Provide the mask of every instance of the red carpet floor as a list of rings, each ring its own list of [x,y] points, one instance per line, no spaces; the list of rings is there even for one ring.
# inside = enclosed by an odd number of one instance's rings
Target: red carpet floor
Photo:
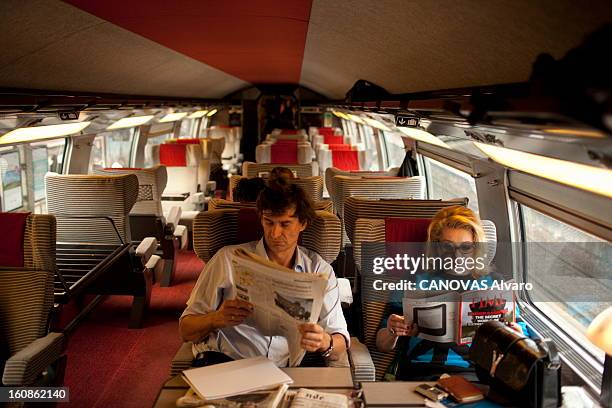
[[[150,407],[163,383],[167,380],[171,360],[181,344],[178,332],[178,318],[185,307],[185,303],[198,276],[204,265],[191,251],[178,254],[175,278],[172,287],[164,288],[154,285],[149,313],[143,329],[127,329],[131,298],[120,296],[110,296],[101,303],[75,331],[70,338],[67,352],[68,358],[65,381],[70,390],[70,400],[69,407]]]

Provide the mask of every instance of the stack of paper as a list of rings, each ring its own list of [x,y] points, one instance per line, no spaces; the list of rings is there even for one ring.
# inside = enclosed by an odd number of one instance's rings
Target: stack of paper
[[[254,357],[211,366],[191,369],[183,372],[184,379],[203,400],[213,400],[260,390],[273,388],[283,384],[290,384],[294,381],[266,357]]]

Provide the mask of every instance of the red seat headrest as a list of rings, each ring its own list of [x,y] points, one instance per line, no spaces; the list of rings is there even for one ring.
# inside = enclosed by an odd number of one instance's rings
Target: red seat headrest
[[[160,145],[160,149],[159,153],[160,157],[160,164],[167,166],[183,167],[187,165],[186,158],[186,144],[177,144],[173,143],[171,144],[164,144]]]
[[[23,248],[26,223],[27,217],[31,214],[28,212],[26,213],[0,213],[0,227],[3,237],[3,242],[0,246],[0,266],[13,267],[24,267],[24,248]]]

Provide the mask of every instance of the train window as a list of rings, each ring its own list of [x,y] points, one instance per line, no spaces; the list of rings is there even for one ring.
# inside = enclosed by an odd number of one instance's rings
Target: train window
[[[0,183],[2,211],[8,212],[22,208],[24,205],[24,196],[27,190],[24,188],[23,165],[23,157],[21,153],[17,148],[11,147],[0,150]]]
[[[147,144],[145,146],[145,150],[144,161],[145,167],[151,167],[156,164],[152,154],[152,148],[153,146],[162,144],[167,139],[171,138],[172,134],[170,133],[154,136],[149,136],[147,140]]]
[[[525,257],[525,281],[534,284],[529,295],[535,306],[566,331],[575,336],[576,332],[583,335],[591,321],[600,313],[612,304],[612,280],[608,271],[611,253],[607,242],[526,206],[520,204],[524,240],[538,247],[528,247]]]
[[[362,128],[364,135],[364,143],[368,160],[369,166],[363,170],[376,171],[383,170],[385,169],[380,169],[379,162],[379,147],[377,143],[373,128],[369,126],[363,125]]]
[[[55,140],[33,143],[28,146],[31,150],[32,164],[32,172],[28,182],[32,183],[33,198],[34,204],[34,213],[45,213],[45,203],[46,195],[44,177],[47,172],[51,172],[62,173],[64,156],[66,143],[66,139]]]
[[[468,197],[469,200],[468,207],[477,213],[479,209],[475,181],[471,176],[454,168],[434,160],[427,157],[423,157],[425,166],[425,170],[429,195],[429,199],[451,199],[461,197]]]
[[[404,148],[404,144],[401,136],[393,132],[389,132],[379,131],[383,134],[385,143],[385,147],[387,155],[387,163],[388,167],[398,167],[402,165],[406,153]]]
[[[193,119],[184,119],[179,123],[180,129],[179,134],[179,138],[188,138],[197,137],[199,136],[195,135],[196,129],[196,123],[197,121]]]
[[[117,168],[130,167],[130,159],[132,148],[133,137],[135,128],[121,129],[109,132],[105,132],[100,134],[95,137],[91,151],[89,167],[90,174],[94,167],[113,167]]]

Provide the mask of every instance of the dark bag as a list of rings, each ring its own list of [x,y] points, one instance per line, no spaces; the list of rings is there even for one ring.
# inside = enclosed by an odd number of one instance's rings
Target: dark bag
[[[561,401],[560,382],[560,360],[554,343],[550,340],[533,340],[517,332],[499,321],[490,321],[479,327],[474,336],[469,355],[475,366],[478,377],[482,382],[490,385],[491,389],[507,397],[519,406],[535,408],[549,408],[558,407]]]

